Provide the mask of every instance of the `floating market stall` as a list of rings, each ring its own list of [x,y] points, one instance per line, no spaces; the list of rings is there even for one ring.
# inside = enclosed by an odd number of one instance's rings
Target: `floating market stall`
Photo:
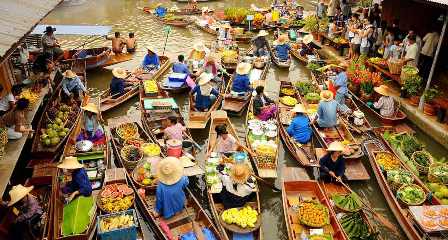
[[[162,17],[157,16],[154,10],[145,6],[142,10],[146,13],[148,13],[152,18],[153,19],[163,24],[179,27],[186,27],[192,23],[194,21],[190,18],[185,16],[177,15],[170,13],[166,13],[166,15]]]

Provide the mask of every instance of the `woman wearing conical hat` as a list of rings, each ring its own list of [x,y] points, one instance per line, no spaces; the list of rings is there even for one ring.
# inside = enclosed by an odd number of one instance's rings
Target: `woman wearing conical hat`
[[[201,111],[206,112],[212,105],[214,101],[215,101],[219,94],[218,90],[216,90],[210,82],[212,78],[212,74],[203,72],[199,77],[197,82],[198,84],[192,89],[191,94],[195,96],[195,103],[194,107],[197,111]]]
[[[395,112],[394,100],[392,96],[390,96],[390,92],[388,87],[385,85],[380,85],[382,86],[375,87],[374,90],[377,93],[381,95],[381,96],[378,101],[373,104],[374,108],[378,110],[379,110],[380,114],[385,117],[391,117]]]
[[[289,44],[288,43],[288,36],[283,34],[284,35],[280,35],[276,41],[274,41],[274,48],[276,52],[277,57],[281,60],[279,61],[287,61],[289,57],[289,52],[291,48]]]
[[[305,115],[306,111],[305,107],[301,104],[297,104],[291,111],[295,113],[295,116],[287,129],[288,134],[292,137],[294,138],[294,140],[301,144],[305,144],[309,142],[311,140],[312,134],[312,130],[310,126],[310,122],[308,118],[309,117]]]
[[[77,157],[65,157],[61,163],[56,166],[61,169],[64,169],[67,173],[71,175],[71,181],[67,183],[62,189],[62,192],[69,195],[67,199],[69,203],[76,197],[80,195],[86,196],[90,196],[92,193],[92,187],[86,171],[83,164],[79,163]]]
[[[82,107],[82,110],[84,110],[82,129],[81,134],[77,137],[77,141],[85,140],[89,140],[93,142],[97,142],[102,140],[106,140],[104,138],[104,131],[101,124],[100,123],[99,115],[99,110],[96,104],[92,103],[88,103],[87,105]]]
[[[322,157],[319,162],[320,166],[320,179],[326,182],[333,182],[339,180],[345,179],[345,160],[342,154],[345,148],[342,142],[335,141],[329,144],[326,150],[327,154]]]
[[[331,128],[336,126],[337,124],[337,119],[338,103],[332,98],[334,97],[332,92],[328,90],[325,90],[321,91],[320,96],[321,100],[318,106],[317,115],[317,119],[313,120],[317,122],[318,126],[322,128]]]
[[[232,83],[232,87],[231,91],[232,95],[245,95],[249,92],[253,90],[252,89],[250,85],[250,81],[249,74],[251,70],[252,66],[250,63],[242,62],[237,65],[236,72],[236,74],[234,78]]]
[[[218,165],[217,170],[219,171],[218,175],[222,182],[223,186],[220,196],[225,209],[243,207],[247,202],[251,200],[254,195],[256,191],[256,185],[254,179],[250,175],[250,170],[246,163],[242,163],[231,165],[230,173],[228,174],[224,172],[224,165]]]

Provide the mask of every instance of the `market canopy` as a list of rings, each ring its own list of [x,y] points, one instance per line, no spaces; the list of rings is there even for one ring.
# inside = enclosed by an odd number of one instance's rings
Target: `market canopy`
[[[101,36],[106,35],[112,30],[112,26],[105,26],[97,25],[99,26],[89,25],[56,25],[40,24],[42,25],[37,25],[31,34],[43,34],[47,26],[51,26],[57,30],[53,33],[59,35],[83,35],[96,36],[94,35]]]

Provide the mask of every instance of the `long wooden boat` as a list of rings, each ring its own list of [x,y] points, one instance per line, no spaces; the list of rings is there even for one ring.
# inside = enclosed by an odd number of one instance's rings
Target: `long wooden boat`
[[[68,50],[64,51],[64,60],[61,62],[63,63],[82,60],[86,62],[86,69],[88,70],[100,67],[105,66],[110,59],[111,59],[112,53],[111,49],[108,47],[98,47],[100,48],[78,49]]]
[[[234,73],[228,83],[224,96],[222,107],[221,109],[227,111],[229,114],[237,116],[241,116],[248,105],[252,95],[252,92],[245,93],[247,94],[243,96],[233,96],[231,93],[232,86],[234,78],[236,77],[236,73]]]
[[[311,180],[305,180],[301,181],[287,181],[283,182],[282,193],[282,198],[283,208],[288,234],[288,239],[295,240],[301,239],[301,234],[303,230],[307,235],[309,227],[301,224],[297,213],[297,209],[303,201],[316,201],[322,204],[327,208],[329,212],[330,224],[324,226],[323,228],[324,234],[331,235],[331,239],[338,240],[344,240],[348,239],[344,233],[342,227],[339,223],[334,212],[331,208],[331,203],[320,186],[317,181]]]
[[[241,145],[241,141],[240,141],[236,131],[233,126],[225,111],[220,110],[212,112],[211,117],[212,118],[210,126],[207,151],[207,155],[210,156],[211,153],[215,151],[217,138],[217,134],[215,130],[215,127],[220,124],[226,124],[228,133],[231,134]],[[228,240],[233,239],[233,233],[227,230],[221,223],[221,214],[224,210],[224,207],[220,199],[219,192],[212,191],[212,187],[208,186],[207,191],[208,198],[212,214],[222,235],[222,239]],[[254,198],[246,203],[246,205],[249,205],[259,213],[261,213],[261,207],[260,203],[259,190],[257,189]],[[253,239],[257,239],[259,240],[263,239],[262,231],[262,227],[261,227],[253,232]],[[248,162],[246,162],[251,169],[253,170],[251,164]]]
[[[289,53],[288,56],[288,60],[286,61],[282,61],[278,58],[274,47],[268,42],[268,46],[270,53],[272,61],[277,67],[281,68],[285,68],[285,69],[290,67],[292,60],[291,62],[291,57]]]
[[[207,33],[217,36],[218,34],[217,28],[219,28],[219,25],[216,25],[216,28],[213,28],[213,26],[206,25],[206,26],[200,23],[198,19],[197,18],[195,22],[194,20],[194,25],[199,29]],[[234,39],[239,43],[249,43],[251,40],[255,35],[247,33],[242,33],[244,34],[238,34],[234,35]]]
[[[136,96],[139,92],[140,81],[148,79],[153,79],[157,81],[170,66],[171,64],[169,58],[166,56],[159,56],[160,62],[160,68],[153,74],[145,73],[131,74],[127,80],[134,83],[131,88],[124,94],[114,99],[111,99],[110,88],[101,94],[101,107],[100,111],[105,112],[110,110],[122,104],[127,101]]]
[[[179,27],[186,27],[192,23],[194,21],[188,18],[182,17],[177,16],[172,19],[165,17],[162,18],[155,15],[153,9],[146,7],[144,7],[143,10],[144,12],[149,14],[153,19],[161,23],[168,25]]]
[[[306,66],[308,64],[309,58],[308,56],[303,56],[300,54],[301,48],[298,46],[294,47],[296,46],[293,45],[290,51],[291,55],[295,57],[298,61]],[[315,49],[313,53],[313,56],[314,54],[316,60],[320,60],[321,58],[317,51]]]
[[[386,174],[381,168],[377,162],[376,155],[381,152],[387,152],[398,158],[397,156],[380,142],[373,140],[369,140],[363,143],[363,146],[368,154],[368,157],[379,186],[387,202],[395,217],[408,239],[412,240],[435,239],[446,239],[439,233],[428,233],[417,223],[416,219],[412,216],[408,206],[400,202],[397,198],[395,193],[391,188],[387,181]],[[424,206],[439,205],[441,204],[436,197],[427,198],[422,205]],[[424,191],[426,195],[431,194],[431,191],[414,175],[414,184],[420,186]],[[406,164],[400,160],[400,167],[403,169],[408,169]]]

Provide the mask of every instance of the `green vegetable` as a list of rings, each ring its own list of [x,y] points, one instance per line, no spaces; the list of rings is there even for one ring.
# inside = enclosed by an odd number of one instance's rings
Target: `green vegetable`
[[[308,63],[306,67],[310,70],[313,71],[317,71],[317,69],[318,69],[322,66],[318,64],[313,62],[309,62],[311,63]]]
[[[402,71],[409,75],[417,75],[419,71],[418,70],[416,67],[410,66],[405,65],[405,66],[402,67]]]
[[[415,151],[421,151],[423,147],[424,146],[420,143],[418,141],[414,136],[407,134],[403,134],[397,137],[400,141],[402,150],[407,157],[410,158]]]
[[[406,185],[400,188],[397,192],[397,197],[401,199],[405,203],[413,205],[421,203],[425,198],[425,194],[423,190],[420,186],[412,184],[408,185]]]
[[[387,171],[387,180],[395,183],[404,184],[409,184],[413,183],[413,178],[412,173],[406,170],[402,169],[397,169],[399,170],[391,170]]]
[[[337,207],[346,211],[352,212],[356,212],[360,210],[363,205],[361,201],[358,196],[354,193],[349,193],[351,194],[344,195],[336,194],[331,197],[333,201]]]
[[[308,82],[305,82],[299,81],[295,83],[295,85],[299,93],[303,96],[304,96],[311,92],[317,92],[318,90],[317,86],[312,83]]]
[[[349,213],[351,214],[346,214],[342,217],[340,221],[343,228],[345,232],[348,235],[349,239],[376,239],[375,234],[370,233],[369,229],[367,225],[359,213]]]
[[[67,236],[84,233],[88,228],[90,224],[95,204],[92,196],[87,197],[79,196],[71,202],[64,207],[63,211],[63,215],[62,232],[63,236]]]
[[[414,159],[416,162],[417,163],[422,166],[429,167],[430,163],[430,160],[427,152],[423,151],[419,152],[415,152],[414,155]]]
[[[446,184],[448,184],[448,165],[446,164],[439,164],[435,166],[430,168],[430,174],[436,178],[439,182]]]
[[[305,99],[308,102],[313,103],[317,103],[320,99],[320,95],[318,93],[312,92],[310,92],[306,94]]]

